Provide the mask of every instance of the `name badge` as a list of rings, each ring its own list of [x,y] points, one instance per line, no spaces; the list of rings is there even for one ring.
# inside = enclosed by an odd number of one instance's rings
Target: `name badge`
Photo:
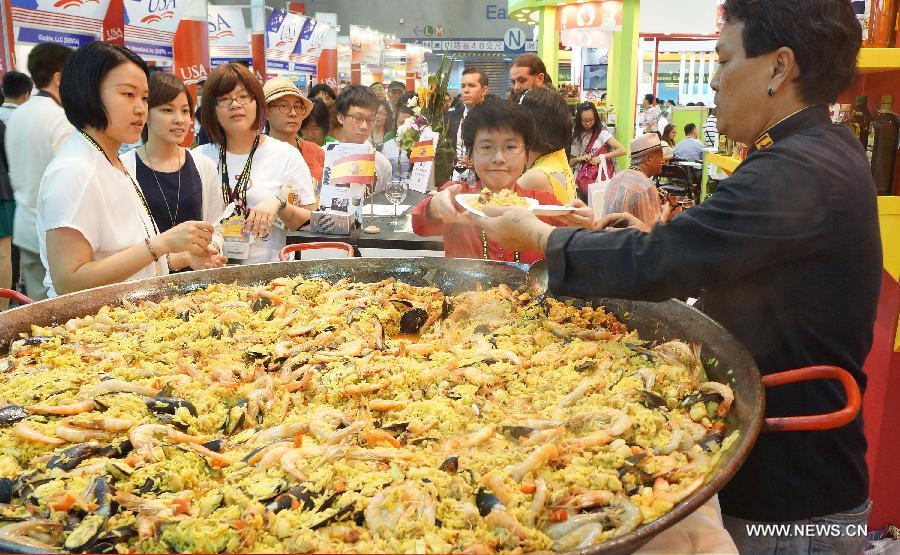
[[[235,215],[222,220],[223,236],[223,255],[230,259],[245,260],[249,258],[252,239],[250,232],[243,230],[246,222],[245,216]]]

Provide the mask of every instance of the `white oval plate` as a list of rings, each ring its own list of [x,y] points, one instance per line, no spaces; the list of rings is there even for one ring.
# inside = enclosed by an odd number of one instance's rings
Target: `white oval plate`
[[[538,205],[532,211],[537,216],[544,216],[551,217],[563,215],[571,213],[576,208],[567,206],[547,205]]]
[[[459,194],[455,196],[456,202],[466,210],[480,217],[487,217],[482,211],[470,206],[470,202],[477,201],[479,194],[476,193],[472,194]],[[534,210],[539,206],[538,200],[526,197],[521,197],[527,202],[529,210]]]

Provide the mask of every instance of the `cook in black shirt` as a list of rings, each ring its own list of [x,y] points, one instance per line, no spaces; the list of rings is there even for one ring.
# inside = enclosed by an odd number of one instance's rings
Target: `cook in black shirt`
[[[728,0],[724,6],[726,21],[717,44],[720,66],[710,86],[715,89],[719,132],[751,146],[749,156],[704,204],[648,231],[597,232],[573,227],[553,228],[537,220],[526,209],[492,209],[493,218],[479,222],[493,239],[517,250],[546,250],[552,292],[575,296],[611,296],[655,301],[702,292],[702,309],[733,333],[751,351],[763,374],[819,364],[838,365],[851,373],[863,391],[867,380],[861,369],[872,340],[882,265],[874,185],[861,144],[846,127],[831,124],[827,107],[851,82],[861,41],[861,28],[846,0]],[[810,551],[861,552],[865,538],[751,537],[746,525],[755,522],[841,522],[865,524],[869,508],[862,414],[846,426],[829,431],[763,433],[738,473],[719,494],[725,522],[741,552]],[[819,414],[840,409],[845,402],[841,387],[832,381],[814,381],[774,388],[766,393],[766,416]]]

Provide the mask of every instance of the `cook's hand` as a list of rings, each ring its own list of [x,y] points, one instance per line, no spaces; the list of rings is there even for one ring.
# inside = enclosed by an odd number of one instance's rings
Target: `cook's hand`
[[[427,215],[431,218],[440,220],[446,223],[469,223],[465,212],[461,212],[456,208],[459,206],[455,199],[456,195],[461,192],[463,184],[454,184],[445,188],[433,196],[429,202],[427,210]]]
[[[281,201],[273,196],[259,203],[249,212],[244,229],[256,234],[257,237],[263,238],[267,237],[281,202]]]
[[[532,251],[543,252],[550,234],[554,228],[538,219],[528,208],[519,206],[513,207],[498,207],[486,206],[483,211],[489,217],[483,218],[470,214],[470,223],[482,228],[490,238],[507,248],[522,251]]]
[[[566,204],[577,209],[567,214],[554,217],[559,221],[568,226],[576,227],[580,227],[591,230],[594,226],[594,216],[593,209],[587,206],[584,202],[579,199],[575,199]]]
[[[623,229],[636,229],[643,232],[649,232],[652,228],[630,213],[611,213],[601,218],[595,228],[607,231],[619,231]],[[628,224],[624,226],[621,224]]]
[[[199,221],[186,221],[166,231],[155,238],[161,248],[159,255],[181,252],[188,252],[199,255],[204,253],[212,238],[213,230],[213,225],[207,222]]]
[[[228,259],[220,254],[217,248],[212,245],[206,246],[206,248],[204,253],[197,255],[193,253],[189,253],[189,265],[192,270],[198,270],[216,268],[224,266],[227,262]]]

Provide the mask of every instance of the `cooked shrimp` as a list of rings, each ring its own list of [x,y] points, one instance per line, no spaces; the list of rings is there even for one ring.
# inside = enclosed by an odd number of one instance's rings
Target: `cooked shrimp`
[[[280,462],[283,455],[294,448],[293,442],[278,442],[259,452],[254,457],[247,461],[249,465],[257,461],[257,468],[263,470],[272,466]]]
[[[400,523],[410,521],[418,521],[426,528],[434,526],[436,517],[436,505],[434,497],[428,489],[416,485],[410,482],[406,482],[401,484],[383,489],[374,496],[370,501],[364,512],[366,525],[372,533],[378,533],[383,530],[394,530]]]
[[[394,400],[374,399],[368,403],[368,409],[372,411],[381,411],[381,412],[402,410],[406,406],[406,402]]]
[[[521,482],[524,477],[530,473],[535,472],[544,466],[551,460],[560,454],[556,446],[552,444],[546,444],[534,450],[526,459],[516,466],[510,476],[517,482]]]
[[[614,497],[612,492],[604,490],[591,490],[582,492],[571,499],[567,504],[577,511],[595,507],[608,505]]]
[[[371,446],[377,445],[378,443],[385,442],[396,448],[401,448],[401,443],[391,434],[384,430],[375,430],[370,432],[365,433],[363,437],[367,444]]]
[[[98,417],[90,419],[69,419],[63,420],[66,424],[73,427],[94,430],[100,430],[110,432],[119,432],[126,431],[137,424],[134,420],[125,418],[105,417]]]
[[[94,401],[90,400],[83,401],[60,405],[53,406],[41,405],[34,405],[25,407],[26,411],[33,414],[53,415],[68,416],[92,411],[95,407]]]
[[[101,439],[108,437],[106,433],[99,431],[88,430],[76,428],[63,424],[58,424],[54,430],[56,436],[70,443],[81,443],[92,440]]]
[[[535,481],[535,493],[529,508],[527,519],[530,526],[534,526],[543,510],[548,497],[548,490],[546,482],[543,478],[537,478]]]
[[[597,432],[589,435],[571,439],[564,440],[562,445],[564,450],[576,452],[583,451],[595,447],[603,446],[612,441],[613,437],[609,433],[605,432]]]
[[[671,431],[671,437],[668,444],[659,451],[662,455],[668,455],[680,448],[685,438],[685,435],[680,428],[677,421],[669,418],[668,425]]]
[[[341,392],[341,396],[345,398],[355,396],[365,395],[376,392],[387,386],[381,383],[366,383],[364,384],[352,384],[345,387]]]
[[[63,523],[42,519],[31,519],[25,521],[8,524],[0,528],[0,539],[13,544],[22,545],[45,552],[57,552],[62,542],[61,535],[63,531]]]
[[[347,438],[360,432],[370,424],[370,421],[366,420],[359,420],[352,423],[345,428],[333,432],[325,439],[325,444],[334,445],[341,443]]]
[[[495,527],[504,528],[514,536],[520,540],[525,540],[529,537],[526,531],[515,517],[509,512],[505,510],[494,508],[487,516],[485,520],[488,525]]]
[[[169,440],[178,443],[201,443],[207,440],[203,438],[189,435],[179,431],[172,427],[160,424],[143,424],[132,429],[129,433],[129,438],[133,446],[135,451],[145,457],[153,458],[154,436],[159,435],[166,435]]]
[[[273,441],[284,438],[288,438],[292,437],[298,433],[305,433],[311,430],[307,421],[296,421],[298,422],[285,423],[259,431],[249,438],[248,443],[257,443]]]
[[[699,384],[698,388],[699,391],[705,393],[714,393],[720,395],[724,400],[720,403],[716,412],[717,416],[723,418],[727,415],[734,400],[734,394],[732,390],[728,385],[718,382],[707,382]]]
[[[159,390],[148,386],[144,386],[120,379],[111,379],[102,381],[92,388],[83,391],[78,395],[83,398],[92,399],[101,395],[113,393],[130,393],[152,397],[158,394]]]
[[[13,433],[19,438],[34,442],[45,443],[52,445],[60,445],[67,443],[62,439],[47,435],[37,430],[24,422],[18,422],[13,428]]]
[[[172,514],[172,506],[166,501],[159,499],[147,499],[134,494],[119,490],[116,494],[114,498],[116,502],[127,510],[142,514],[159,515],[162,513]]]
[[[490,489],[502,504],[508,505],[512,498],[512,493],[509,487],[505,484],[503,474],[497,470],[493,470],[481,477],[481,484]]]
[[[487,442],[495,433],[497,427],[495,424],[491,424],[481,428],[481,429],[471,435],[462,442],[462,447],[473,447]]]
[[[560,400],[557,405],[558,408],[566,408],[575,403],[587,394],[592,389],[602,383],[593,377],[589,377],[584,379],[569,393]]]

